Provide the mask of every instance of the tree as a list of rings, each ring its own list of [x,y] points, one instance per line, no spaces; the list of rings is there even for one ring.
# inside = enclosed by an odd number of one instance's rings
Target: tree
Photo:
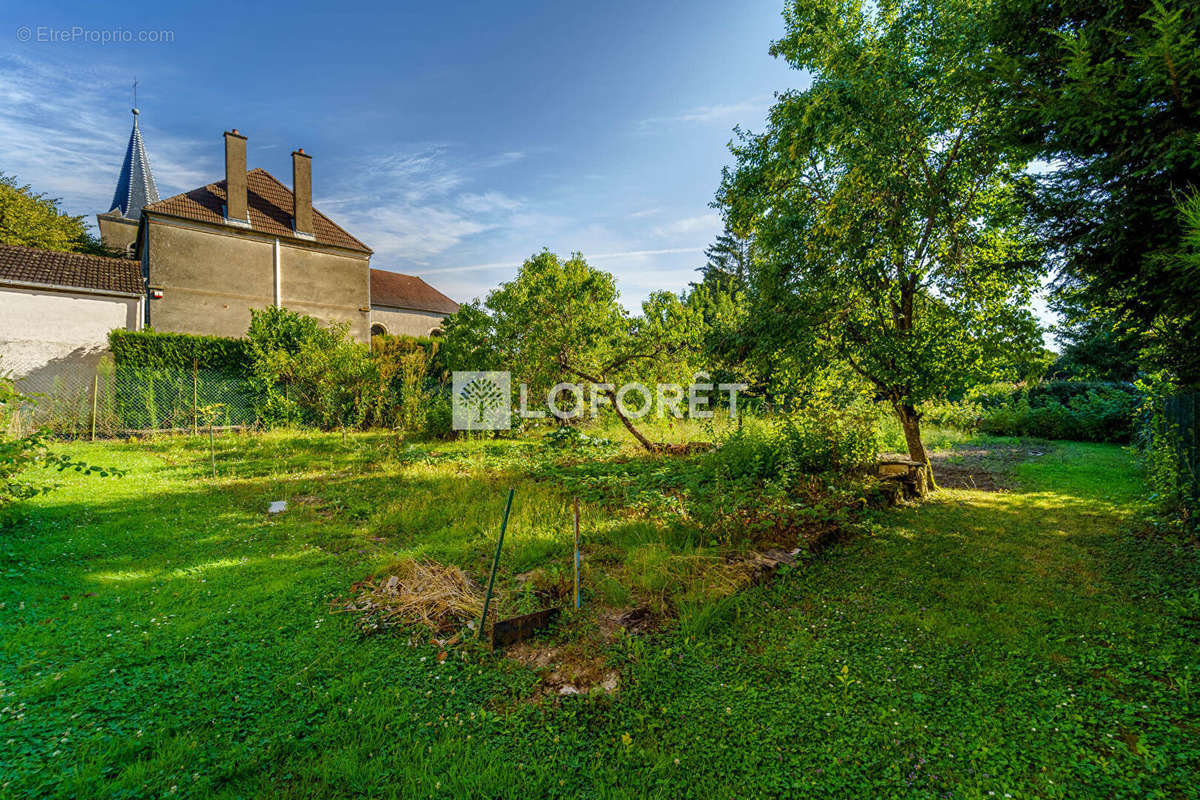
[[[578,252],[565,261],[547,250],[526,260],[516,278],[490,293],[486,302],[501,367],[510,370],[538,397],[560,382],[584,380],[597,386],[629,433],[649,452],[658,449],[637,428],[616,402],[617,389],[627,381],[691,378],[693,361],[699,346],[700,314],[684,305],[677,296],[664,292],[654,293],[643,305],[643,316],[632,318],[618,305],[615,281],[611,274],[592,268]]]
[[[755,255],[751,268],[757,348],[768,354],[781,350],[793,359],[840,359],[872,384],[879,399],[889,403],[902,424],[911,459],[929,463],[920,432],[920,401],[953,392],[987,367],[989,361],[1022,345],[1015,332],[1034,330],[1027,307],[1041,264],[1018,204],[1020,159],[1014,149],[996,149],[990,134],[1004,113],[979,76],[986,40],[978,3],[961,0],[924,1],[804,0],[785,9],[786,37],[772,45],[772,53],[813,76],[808,90],[784,92],[770,112],[765,134],[740,134],[732,149],[737,165],[725,171],[718,199],[736,230],[754,235]]]
[[[705,249],[706,265],[697,269],[703,276],[700,284],[692,284],[693,287],[702,286],[719,293],[730,293],[745,289],[752,257],[752,240],[735,232],[726,221],[724,230],[710,246]]]
[[[1061,267],[1057,285],[1068,327],[1090,328],[1095,321],[1117,332],[1124,345],[1135,345],[1150,369],[1167,368],[1184,384],[1200,384],[1200,359],[1194,342],[1200,340],[1200,281],[1179,257],[1187,227],[1176,207],[1200,186],[1200,13],[1186,0],[996,0],[991,18],[992,60],[986,78],[1002,89],[1006,113],[995,129],[1002,147],[1018,147],[1044,164],[1031,208]]]
[[[78,252],[112,255],[100,244],[99,240],[88,232],[83,217],[69,215],[59,209],[57,200],[32,191],[30,185],[20,185],[15,178],[0,173],[0,243],[25,246],[57,251]]]

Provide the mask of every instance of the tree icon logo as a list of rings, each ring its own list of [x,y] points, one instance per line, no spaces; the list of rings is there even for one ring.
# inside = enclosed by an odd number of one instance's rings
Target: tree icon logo
[[[452,380],[452,394],[453,429],[458,430],[501,430],[511,428],[511,399],[510,376],[508,372],[461,372],[455,371]]]

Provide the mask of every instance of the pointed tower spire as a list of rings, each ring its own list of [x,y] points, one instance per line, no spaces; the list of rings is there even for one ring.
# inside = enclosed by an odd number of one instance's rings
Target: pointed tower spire
[[[131,109],[133,117],[133,124],[126,153],[119,177],[111,206],[110,214],[117,214],[128,219],[136,220],[140,218],[141,211],[144,206],[158,201],[159,198],[144,145],[138,125],[139,110],[135,107]]]

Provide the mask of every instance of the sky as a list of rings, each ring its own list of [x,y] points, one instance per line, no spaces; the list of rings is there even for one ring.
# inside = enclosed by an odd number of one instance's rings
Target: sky
[[[133,80],[138,80],[139,122],[161,198],[224,178],[222,131],[235,128],[248,137],[248,163],[291,183],[290,151],[302,146],[313,158],[314,205],[373,249],[372,266],[420,275],[458,301],[472,300],[514,276],[522,260],[545,247],[562,254],[581,250],[592,264],[615,274],[624,304],[634,309],[652,289],[684,289],[721,225],[711,205],[735,126],[760,131],[775,92],[803,86],[803,76],[768,54],[769,43],[782,34],[782,0],[642,0],[638,2],[399,2],[375,4],[285,3],[12,3],[0,0],[0,170],[61,201],[66,212],[93,217],[109,208],[130,129]]]

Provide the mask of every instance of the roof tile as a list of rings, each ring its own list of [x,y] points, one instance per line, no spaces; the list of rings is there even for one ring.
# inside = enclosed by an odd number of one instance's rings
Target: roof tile
[[[0,244],[0,283],[7,281],[62,287],[84,288],[97,291],[140,295],[143,291],[141,267],[137,261],[86,254],[45,250],[15,245]]]
[[[377,305],[447,314],[452,314],[459,310],[459,304],[431,286],[419,277],[378,269],[370,269],[371,305]]]
[[[284,184],[260,167],[247,172],[249,216],[252,230],[272,235],[299,239],[292,226],[293,194]],[[173,196],[145,206],[145,211],[162,215],[222,225],[225,221],[226,182],[223,180],[191,191]],[[314,208],[314,239],[319,243],[370,253],[371,249]]]

